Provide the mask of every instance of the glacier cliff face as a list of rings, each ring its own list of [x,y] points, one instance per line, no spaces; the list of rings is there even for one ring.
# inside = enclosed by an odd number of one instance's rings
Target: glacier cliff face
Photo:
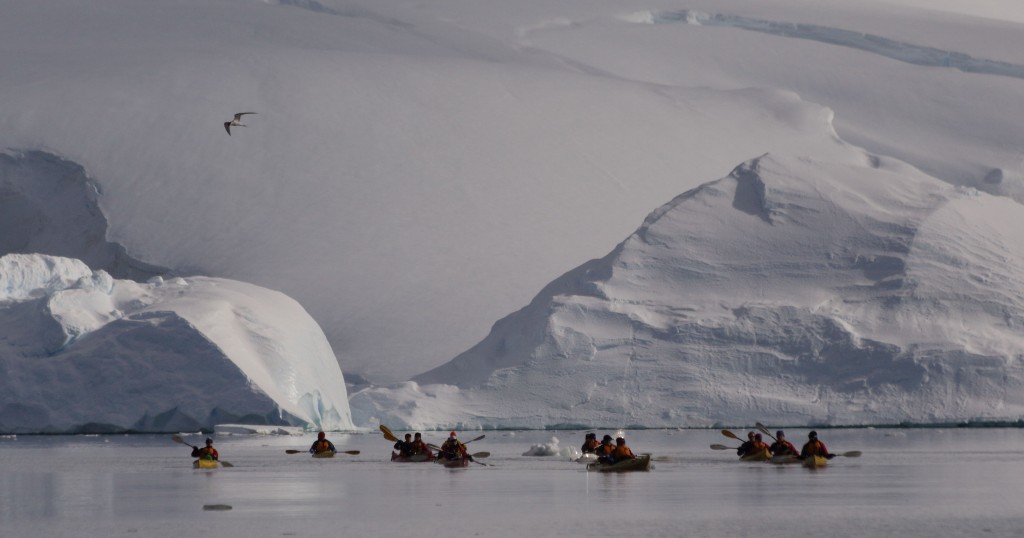
[[[693,189],[653,212],[641,227],[606,257],[586,263],[551,283],[527,307],[497,322],[485,340],[447,364],[416,377],[411,383],[362,391],[351,399],[357,420],[377,419],[419,427],[435,425],[536,427],[579,424],[609,426],[706,426],[716,424],[865,424],[1018,419],[1024,412],[1024,246],[1014,235],[1024,220],[1015,202],[949,186],[900,163],[868,156],[851,149],[847,159],[820,160],[767,155],[744,164],[727,177]]]
[[[298,303],[280,293],[237,281],[199,277],[164,280],[158,277],[145,284],[115,279],[104,271],[93,271],[80,260],[42,255],[9,254],[0,258],[0,392],[0,431],[35,433],[146,431],[162,432],[210,429],[217,423],[289,424],[336,430],[353,429],[343,377],[324,334]]]

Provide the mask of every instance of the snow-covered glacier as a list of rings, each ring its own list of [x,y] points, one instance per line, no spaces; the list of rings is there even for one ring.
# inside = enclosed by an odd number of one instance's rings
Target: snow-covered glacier
[[[77,259],[34,254],[7,254],[0,262],[0,432],[52,433],[137,431],[142,432],[192,431],[230,422],[305,426],[333,430],[353,429],[344,379],[333,352],[319,326],[297,302],[278,292],[234,280],[201,277],[153,279],[146,283],[115,279],[102,269],[94,271]]]
[[[845,157],[814,158],[767,154],[738,166],[730,175],[686,192],[650,214],[641,227],[606,256],[573,269],[544,288],[527,307],[497,322],[486,339],[448,363],[395,386],[366,388],[352,396],[354,419],[415,427],[553,427],[569,425],[671,427],[753,424],[756,420],[783,425],[837,425],[1019,420],[1024,412],[1024,243],[1019,238],[1024,215],[1015,201],[945,184],[903,163],[848,148]]]

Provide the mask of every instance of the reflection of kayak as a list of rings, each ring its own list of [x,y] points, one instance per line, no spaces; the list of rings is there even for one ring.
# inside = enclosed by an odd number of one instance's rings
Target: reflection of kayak
[[[767,461],[772,458],[771,453],[768,449],[763,449],[763,450],[745,455],[740,457],[740,461]]]
[[[793,455],[778,455],[771,458],[770,462],[774,464],[795,464],[802,463],[798,456]]]
[[[335,452],[329,450],[321,452],[312,454],[313,459],[314,458],[332,458],[335,456]]]
[[[402,456],[398,453],[392,452],[391,459],[392,462],[429,462],[434,461],[433,454],[415,454],[408,456]]]
[[[653,468],[651,464],[651,454],[641,454],[635,458],[620,461],[613,464],[609,464],[600,462],[589,463],[587,466],[588,471],[607,472],[620,472],[643,471],[647,471]]]
[[[813,468],[817,468],[826,466],[828,462],[827,458],[820,456],[810,456],[801,461],[804,467]]]
[[[204,458],[205,459],[198,459],[193,461],[193,468],[198,469],[214,469],[219,467],[220,465],[218,461]]]

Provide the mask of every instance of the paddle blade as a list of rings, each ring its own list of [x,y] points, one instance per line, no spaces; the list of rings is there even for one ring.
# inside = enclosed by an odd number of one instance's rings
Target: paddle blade
[[[345,454],[356,455],[360,454],[360,451],[358,450],[347,450],[349,451],[344,451]]]
[[[484,451],[480,451],[482,452],[478,452],[471,454],[475,458],[486,458],[490,456],[490,452]]]
[[[485,439],[485,435],[480,435],[480,436],[468,441],[465,443],[463,444],[466,444],[483,439],[484,437]]]
[[[436,452],[440,451],[440,447],[436,445],[430,444],[428,442],[427,447]]]
[[[772,439],[777,441],[778,439],[773,435],[771,433],[762,423],[758,422],[756,424],[756,428],[762,433],[767,435],[772,438]]]
[[[862,453],[861,451],[849,451],[841,454],[839,455],[846,457],[859,457],[863,454]]]
[[[284,451],[288,454],[295,454],[305,452],[305,451],[298,450],[292,449],[287,449]]]
[[[228,468],[234,467],[234,465],[229,462],[220,460],[220,462],[223,467]]]
[[[388,427],[382,424],[379,427],[379,428],[385,438],[390,441],[398,442],[398,439]]]
[[[714,450],[730,450],[735,448],[719,444],[712,444],[711,443],[710,448]]]
[[[739,440],[743,440],[742,439],[732,432],[728,430],[723,429],[721,432],[724,436],[735,439]]]

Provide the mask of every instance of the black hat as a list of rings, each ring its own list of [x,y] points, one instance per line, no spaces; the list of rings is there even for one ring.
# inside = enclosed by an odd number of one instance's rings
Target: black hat
[[[602,440],[605,440],[610,441],[614,439],[609,435],[605,435]]]
[[[783,431],[782,430],[778,430],[776,433],[776,437],[780,437],[785,435]]]
[[[596,438],[596,433],[591,432],[586,434],[585,438]]]
[[[817,432],[815,431],[811,431],[808,435],[808,437],[812,439],[816,439],[817,437]]]

